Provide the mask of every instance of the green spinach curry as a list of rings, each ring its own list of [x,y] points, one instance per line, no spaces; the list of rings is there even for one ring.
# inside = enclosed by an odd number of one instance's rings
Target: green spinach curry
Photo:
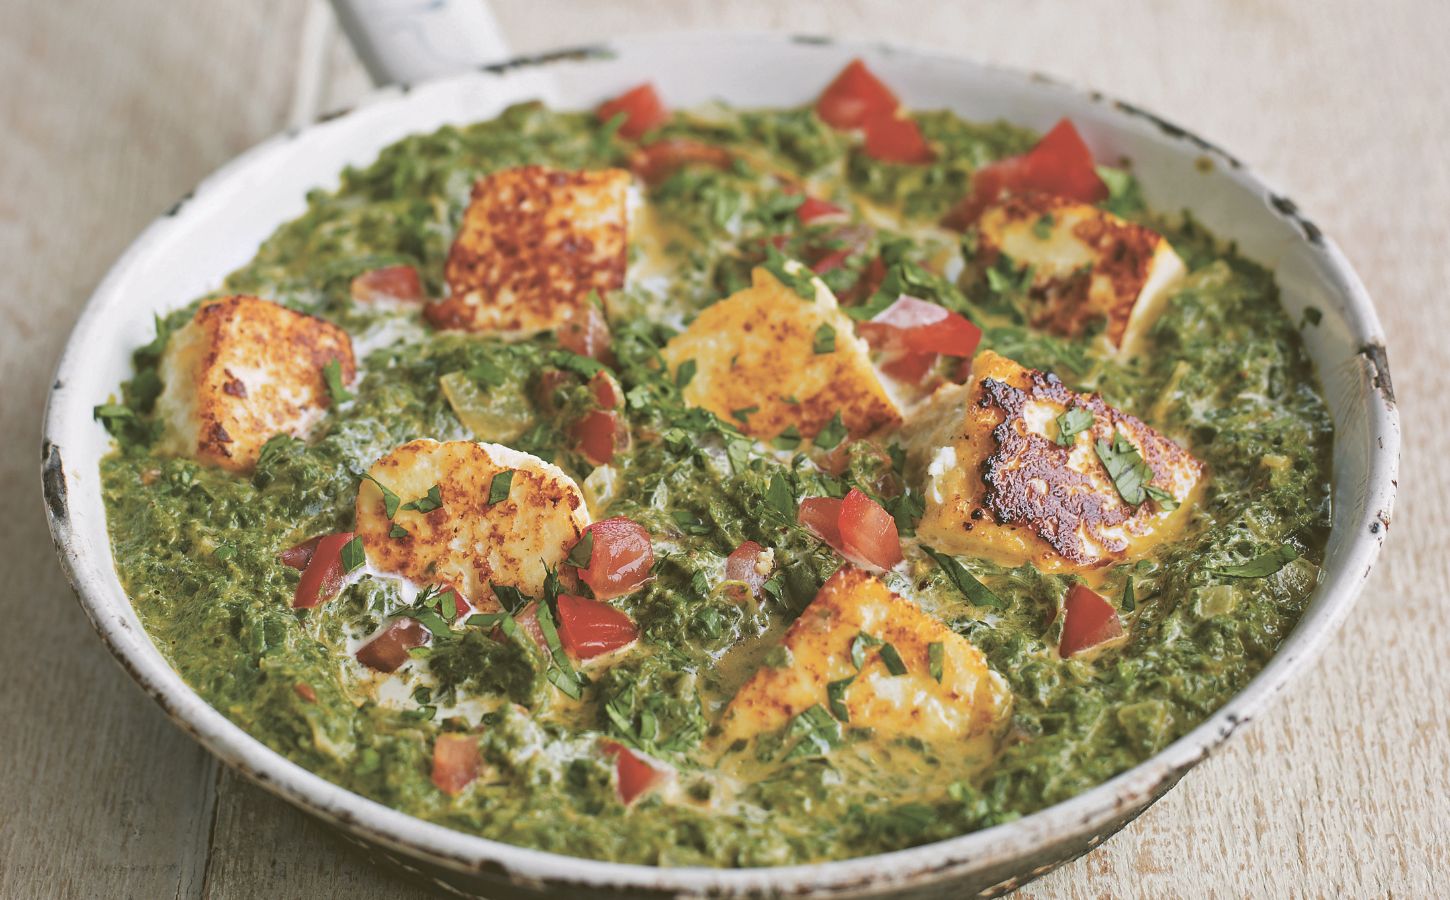
[[[1046,243],[1067,215],[1098,215],[1165,239],[1184,267],[1128,355],[1112,339],[1113,315],[1060,328],[1065,280],[1047,286],[1000,235],[991,255],[986,225],[951,224],[963,198],[1014,185],[1002,173],[1031,167],[1038,136],[1008,124],[968,122],[949,112],[902,113],[858,127],[827,107],[748,111],[712,105],[640,123],[629,106],[594,116],[523,104],[490,121],[408,137],[309,197],[306,214],[282,226],[216,296],[253,295],[333,323],[352,340],[358,375],[328,362],[326,411],[303,432],[270,434],[249,469],[210,465],[167,444],[165,353],[203,301],[162,318],[120,397],[96,410],[117,440],[101,468],[117,571],[153,641],[203,699],[279,753],[343,787],[429,821],[515,844],[585,857],[662,865],[762,866],[851,857],[935,841],[1017,818],[1081,792],[1159,752],[1244,687],[1295,625],[1315,584],[1329,525],[1331,423],[1297,330],[1278,303],[1273,275],[1208,234],[1188,213],[1166,217],[1146,208],[1128,169],[1089,170],[1095,203],[1034,214],[1028,228]],[[916,532],[943,497],[929,482],[942,455],[914,460],[915,417],[939,410],[927,396],[971,381],[968,339],[1039,376],[1036,390],[1072,394],[1041,442],[1069,448],[1083,431],[1076,466],[1101,466],[1112,502],[1174,518],[1163,539],[1074,565],[1068,551],[1024,559],[958,552]],[[634,168],[626,278],[586,302],[607,312],[608,349],[545,328],[523,336],[444,327],[403,295],[450,296],[445,269],[478,179],[527,165],[569,172]],[[543,560],[542,590],[498,584],[478,597],[389,572],[361,537],[360,489],[388,514],[383,533],[402,539],[449,497],[395,489],[374,463],[415,439],[491,442],[559,467],[537,470],[579,486],[594,522],[624,520],[646,535],[649,568],[618,591],[596,577],[608,529],[585,530],[564,559]],[[797,296],[768,308],[833,316],[810,328],[815,353],[844,349],[856,324],[896,411],[876,428],[850,428],[848,399],[826,420],[752,436],[753,403],[715,412],[689,392],[710,363],[668,349],[706,311],[756,278]],[[778,692],[815,650],[781,639],[844,564],[924,623],[920,659],[883,629],[853,631],[821,700],[790,706]],[[939,690],[943,665],[975,660],[996,704],[991,726],[953,743],[863,719],[843,699],[858,672]],[[1153,487],[1154,459],[1129,426],[1161,435],[1198,467],[1188,495]],[[781,706],[747,739],[725,741],[721,721],[746,682]],[[477,485],[482,510],[521,492],[522,464]],[[419,276],[387,301],[368,296],[377,272]],[[581,441],[580,421],[611,409],[603,451]],[[365,645],[396,622],[410,623],[382,662]],[[322,535],[343,535],[299,604]],[[889,313],[902,294],[933,306],[910,324]],[[853,545],[848,508],[875,530]],[[993,464],[959,458],[959,469],[981,480]],[[1068,637],[1076,608],[1097,634]],[[788,417],[793,376],[787,367],[778,388]],[[840,305],[823,313],[818,286]],[[910,337],[924,321],[938,338]]]

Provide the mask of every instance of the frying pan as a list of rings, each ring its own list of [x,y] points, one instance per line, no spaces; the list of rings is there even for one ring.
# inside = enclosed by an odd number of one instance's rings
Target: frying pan
[[[393,81],[352,111],[260,144],[217,171],[140,235],[100,284],[74,328],[50,392],[41,451],[43,486],[53,541],[81,603],[111,653],[174,721],[229,766],[367,847],[375,857],[464,894],[492,897],[845,896],[955,897],[1003,893],[1089,850],[1136,816],[1256,714],[1315,657],[1351,607],[1387,534],[1399,461],[1398,421],[1381,328],[1363,284],[1335,245],[1287,196],[1264,183],[1228,152],[1138,107],[1032,75],[934,55],[812,38],[701,32],[622,38],[598,45],[479,65],[502,46],[485,7],[438,0],[360,0],[340,4],[340,17],[376,78]],[[503,844],[431,824],[355,795],[289,762],[237,727],[193,693],[147,638],[114,572],[97,469],[110,440],[90,412],[130,375],[130,350],[151,340],[152,314],[174,309],[218,285],[279,224],[303,212],[308,189],[334,186],[344,165],[365,165],[386,145],[408,134],[490,118],[511,103],[536,97],[563,108],[587,108],[633,84],[652,79],[674,107],[720,98],[744,107],[804,104],[852,57],[861,56],[915,108],[949,108],[969,118],[1006,120],[1042,130],[1064,115],[1075,121],[1099,159],[1129,158],[1152,206],[1186,210],[1276,273],[1285,307],[1295,320],[1312,304],[1324,317],[1304,334],[1335,423],[1333,522],[1321,578],[1302,619],[1261,673],[1202,724],[1149,760],[1087,792],[1019,820],[934,844],[847,861],[756,869],[659,868],[579,859]]]

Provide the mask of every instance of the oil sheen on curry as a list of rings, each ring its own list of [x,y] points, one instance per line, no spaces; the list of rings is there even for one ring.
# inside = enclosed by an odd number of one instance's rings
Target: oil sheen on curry
[[[426,820],[519,845],[585,857],[663,865],[762,866],[852,857],[930,842],[1011,820],[1075,795],[1162,750],[1247,684],[1295,624],[1317,579],[1329,525],[1331,424],[1300,337],[1319,317],[1287,318],[1271,273],[1209,235],[1188,212],[1147,209],[1126,159],[1096,159],[1068,120],[1044,134],[905,107],[858,61],[806,108],[669,110],[646,84],[586,114],[517,105],[493,120],[406,138],[321,191],[215,292],[158,321],[155,341],[135,351],[136,376],[96,412],[117,443],[101,467],[116,568],[154,642],[202,698],[278,752],[339,785]]]

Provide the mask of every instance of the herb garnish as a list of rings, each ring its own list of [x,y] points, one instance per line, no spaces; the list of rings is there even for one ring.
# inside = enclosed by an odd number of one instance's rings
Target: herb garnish
[[[814,439],[814,444],[818,449],[830,450],[838,446],[846,436],[847,432],[842,420],[839,410],[818,433]]]
[[[929,670],[931,677],[938,683],[942,682],[944,674],[944,645],[940,642],[932,642],[928,644]]]
[[[1035,237],[1040,240],[1048,240],[1052,235],[1052,230],[1054,223],[1054,217],[1049,213],[1045,213],[1037,219],[1032,228],[1032,232]]]
[[[804,300],[813,302],[816,298],[816,292],[811,275],[797,264],[793,265],[780,251],[771,244],[767,244],[767,257],[762,266]]]
[[[362,478],[367,481],[371,481],[379,490],[384,502],[386,517],[391,520],[399,508],[400,500],[398,495],[384,485],[369,473],[363,473]]]
[[[423,513],[430,512],[443,506],[440,485],[435,484],[430,488],[425,496],[403,505],[401,509],[406,511],[411,510]]]
[[[235,557],[238,551],[236,544],[229,542],[222,542],[217,545],[213,551],[213,556],[217,559],[223,561],[229,560]]]
[[[791,425],[783,431],[778,434],[772,441],[772,445],[777,449],[786,451],[795,450],[801,442],[802,438],[797,426]]]
[[[1130,442],[1115,428],[1111,442],[1099,439],[1094,445],[1097,456],[1103,464],[1123,501],[1132,506],[1140,505],[1147,497],[1145,487],[1153,476],[1153,472],[1134,445]]]
[[[765,492],[766,504],[788,520],[794,520],[796,513],[796,500],[794,494],[783,473],[777,470],[771,476]]]
[[[813,349],[815,354],[820,355],[833,353],[836,348],[836,330],[830,323],[822,323],[817,329],[814,336]]]
[[[882,643],[879,654],[882,661],[892,676],[899,676],[907,674],[907,667],[895,647],[889,643]]]
[[[1058,429],[1058,434],[1055,442],[1060,446],[1068,447],[1073,446],[1077,435],[1091,428],[1096,420],[1094,414],[1089,410],[1074,406],[1055,418]]]
[[[827,683],[827,689],[828,705],[832,714],[842,722],[849,722],[849,711],[845,702],[845,696],[848,689],[855,679],[854,675],[845,678]]]
[[[1156,502],[1162,511],[1171,511],[1177,509],[1181,504],[1174,495],[1167,491],[1148,484],[1144,489],[1148,497]]]
[[[841,742],[840,724],[824,708],[817,704],[807,709],[797,716],[786,729],[786,737],[799,736],[799,740],[785,755],[786,759],[812,755],[823,755]]]
[[[352,399],[354,395],[347,389],[344,383],[339,360],[335,358],[324,364],[322,371],[328,392],[334,404],[339,404]]]
[[[693,359],[686,359],[680,363],[676,370],[675,377],[676,386],[683,391],[693,379],[697,371],[697,362]]]
[[[528,599],[518,587],[495,583],[491,583],[490,588],[504,610],[511,614],[516,613],[526,605]]]
[[[742,422],[748,424],[748,417],[752,414],[759,411],[759,404],[737,409],[731,411],[731,415]]]
[[[1126,580],[1123,591],[1120,606],[1123,611],[1135,611],[1136,603],[1133,575],[1129,574]]]
[[[1243,563],[1221,567],[1211,570],[1213,574],[1241,578],[1260,578],[1275,574],[1289,563],[1299,558],[1300,554],[1298,550],[1289,544],[1284,544],[1279,547],[1261,554]]]
[[[350,573],[361,567],[366,561],[362,538],[355,536],[344,545],[339,553],[344,573]]]
[[[922,549],[937,563],[950,582],[974,605],[992,608],[1002,608],[1004,604],[1002,600],[972,575],[956,558],[922,544]]]
[[[864,667],[866,650],[870,647],[882,644],[879,639],[865,632],[859,632],[850,645],[850,658],[853,664],[858,671]]]
[[[591,563],[594,546],[594,535],[592,530],[586,530],[571,550],[567,558],[568,563],[580,569],[588,569]]]
[[[465,372],[466,376],[484,388],[496,388],[505,384],[508,379],[507,372],[490,360],[483,360]]]
[[[491,480],[488,501],[488,505],[492,506],[508,499],[514,474],[514,470],[505,470],[495,474]]]
[[[388,533],[390,538],[396,539],[406,537],[409,533],[402,526],[395,523],[393,524]]]

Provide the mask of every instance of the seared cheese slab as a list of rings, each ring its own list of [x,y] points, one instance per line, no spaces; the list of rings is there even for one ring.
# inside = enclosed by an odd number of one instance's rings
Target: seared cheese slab
[[[853,678],[841,696],[850,727],[869,728],[881,737],[909,736],[936,743],[964,740],[995,731],[1006,720],[1012,696],[1003,678],[989,668],[981,651],[914,604],[890,591],[878,577],[847,565],[835,573],[786,633],[783,643],[790,660],[784,668],[764,667],[756,672],[729,703],[720,722],[723,740],[730,743],[785,728],[793,718],[815,705],[830,708],[829,683]],[[907,671],[894,676],[880,655],[881,643],[866,647],[859,673],[851,659],[851,646],[862,633],[894,647]],[[941,644],[941,680],[933,678],[930,646]]]
[[[252,296],[236,295],[208,302],[199,308],[192,321],[171,335],[158,370],[164,386],[156,407],[167,429],[157,449],[237,472],[252,470],[267,439],[281,433],[304,436],[323,415],[331,402],[323,370],[327,364],[336,360],[342,381],[351,382],[357,373],[349,335],[331,323]]]
[[[1184,264],[1163,236],[1088,204],[1044,194],[1024,194],[1011,197],[983,211],[977,222],[979,260],[990,265],[1003,253],[1017,266],[1032,266],[1029,315],[1032,325],[1066,336],[1078,336],[1091,324],[1104,323],[1105,337],[1126,356],[1138,351],[1145,334],[1186,272]]]
[[[533,597],[542,596],[546,570],[558,566],[591,522],[582,495],[573,480],[558,468],[531,455],[495,444],[421,439],[404,444],[378,460],[368,474],[399,497],[400,506],[389,520],[383,493],[373,481],[363,481],[356,500],[356,532],[363,540],[369,562],[380,571],[398,574],[422,584],[449,584],[461,591],[474,608],[497,607],[490,585],[510,585]],[[512,471],[507,498],[489,504],[494,477]]]
[[[926,508],[916,532],[923,542],[948,553],[986,557],[1008,566],[1029,562],[1046,571],[1084,571],[1135,557],[1175,533],[1205,476],[1202,464],[1181,447],[1132,416],[1108,406],[1100,396],[1071,392],[1054,376],[1027,368],[987,350],[975,359],[970,382],[941,389],[917,414],[908,430],[910,469],[923,484]],[[1147,483],[1172,499],[1147,499],[1135,506],[1125,502],[1095,447],[1098,441],[1111,447],[1116,432],[1126,439],[1152,471]],[[1091,423],[1059,445],[1062,432],[1058,419],[1071,409],[1092,415]]]
[[[901,422],[901,412],[883,386],[869,358],[867,343],[855,336],[851,319],[839,309],[836,299],[820,279],[811,279],[815,299],[806,299],[762,267],[752,272],[752,285],[708,307],[663,349],[663,357],[678,382],[685,382],[682,395],[688,404],[706,408],[755,438],[770,439],[793,426],[805,437],[814,437],[837,413],[853,438]],[[686,381],[680,367],[694,371]]]
[[[450,296],[427,307],[427,318],[439,328],[527,334],[559,327],[581,308],[594,290],[601,296],[624,285],[627,260],[627,200],[630,177],[624,170],[564,171],[538,166],[527,166],[494,173],[478,181],[444,268]]]

